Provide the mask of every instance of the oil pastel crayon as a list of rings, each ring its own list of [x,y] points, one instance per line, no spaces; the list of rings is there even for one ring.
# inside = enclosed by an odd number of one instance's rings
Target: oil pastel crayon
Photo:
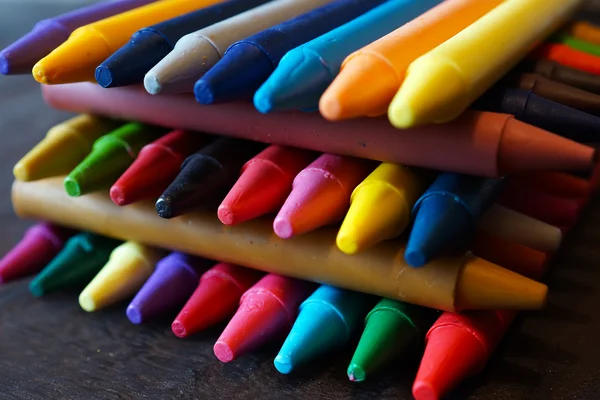
[[[205,259],[177,252],[173,252],[157,262],[154,271],[137,293],[126,309],[126,314],[131,323],[138,324],[173,311],[182,306],[190,297],[198,285],[201,274],[207,270],[211,262]]]
[[[550,39],[551,42],[561,43],[570,47],[576,50],[580,51],[596,56],[600,56],[600,45],[585,41],[578,38],[574,36],[562,33],[563,34],[559,34],[553,35]]]
[[[578,20],[579,21],[574,21],[568,24],[563,28],[565,32],[578,38],[585,41],[596,44],[600,44],[600,27],[588,21]]]
[[[204,28],[271,0],[228,0],[159,23],[155,25],[143,28],[134,33],[126,44],[115,52],[96,68],[95,77],[98,84],[106,88],[142,83],[146,73],[172,51],[177,41],[186,34]]]
[[[449,173],[442,173],[416,202],[412,210],[414,220],[407,244],[405,259],[411,266],[418,267],[424,265],[429,261],[442,254],[464,248],[472,238],[475,232],[477,219],[495,200],[504,183],[504,179],[487,178]]]
[[[530,53],[530,57],[537,59],[546,59],[557,62],[565,66],[577,69],[600,76],[600,57],[589,54],[585,52],[574,49],[564,44],[556,43],[546,43],[540,45]]]
[[[289,374],[298,367],[307,363],[337,348],[344,346],[351,338],[358,329],[359,325],[364,319],[374,302],[371,296],[356,292],[344,290],[327,285],[321,285],[300,305],[297,318],[282,346],[274,360],[275,367],[280,373]]]
[[[22,239],[6,254],[0,260],[0,283],[6,283],[38,272],[50,262],[61,250],[68,239],[72,236],[74,232],[66,228],[46,222],[40,222],[27,229]]]
[[[211,104],[251,98],[257,89],[262,85],[275,69],[283,56],[289,51],[359,16],[388,0],[337,0],[328,4],[286,21],[232,44],[225,52],[222,59],[210,70],[195,83],[194,92],[197,101],[202,104]]]
[[[314,289],[313,284],[295,279],[274,274],[268,274],[260,280],[244,293],[241,298],[239,308],[218,339],[214,346],[214,354],[221,362],[229,362],[243,354],[261,346],[283,334],[289,330],[297,314],[297,310],[301,303]]]
[[[185,158],[207,144],[210,140],[210,136],[182,130],[174,130],[141,148],[135,160],[111,187],[110,192],[111,199],[118,205],[122,206],[146,199],[156,199],[169,185],[176,177]]]
[[[29,284],[30,292],[38,298],[50,292],[89,282],[108,260],[111,252],[121,243],[117,240],[90,233],[84,232],[73,236],[66,241],[62,249]]]
[[[172,324],[172,331],[178,337],[183,338],[219,323],[235,313],[241,298],[244,293],[262,277],[261,272],[227,263],[219,263],[201,275],[199,284]]]
[[[562,65],[554,61],[542,59],[537,60],[527,58],[519,64],[518,69],[527,72],[542,76],[551,80],[581,89],[596,94],[600,94],[600,76]]]
[[[500,87],[488,91],[471,106],[479,110],[512,114],[516,119],[549,131],[575,141],[582,142],[600,142],[600,118],[574,108],[547,99],[537,95],[531,90],[504,88]]]
[[[83,310],[90,312],[96,311],[134,296],[153,272],[155,265],[164,255],[162,251],[136,242],[127,241],[114,249],[111,253],[108,261],[79,295],[79,303]]]
[[[222,223],[229,225],[241,223],[278,210],[284,202],[291,191],[294,178],[298,173],[317,157],[316,153],[301,149],[273,145],[268,147],[250,160],[242,168],[240,176],[218,208],[218,216]]]
[[[159,22],[223,1],[224,0],[168,0],[160,1],[137,8],[79,27],[72,32],[67,40],[34,65],[32,71],[33,77],[39,82],[45,84],[56,84],[78,82],[82,81],[93,82],[95,68],[127,42],[132,34],[141,28],[153,25]]]
[[[319,108],[322,115],[329,120],[338,120],[364,116],[377,116],[385,114],[391,101],[399,89],[408,67],[412,61],[439,45],[471,24],[503,1],[501,0],[482,1],[474,0],[446,0],[390,33],[351,54],[343,61],[339,74],[324,93],[319,102]]]
[[[93,145],[92,150],[68,175],[64,181],[65,190],[71,196],[80,196],[106,187],[110,187],[133,162],[138,153],[145,145],[159,137],[165,130],[133,122],[122,126],[96,140]]]
[[[588,180],[567,173],[552,171],[544,171],[542,172],[515,175],[511,177],[511,181],[523,184],[533,189],[561,197],[591,197],[593,190],[592,186]]]
[[[352,192],[357,185],[371,172],[374,166],[371,161],[351,157],[347,157],[329,154],[323,154],[300,172],[294,179],[291,192],[275,218],[273,225],[273,229],[278,236],[285,239],[311,231],[320,227],[335,223],[342,219],[348,209]]]
[[[47,55],[57,47],[67,40],[70,34],[79,27],[156,1],[157,0],[113,0],[91,4],[52,18],[42,20],[35,24],[30,32],[0,52],[0,73],[5,75],[20,74],[29,74],[34,64]]]
[[[398,128],[406,128],[431,122],[441,123],[454,119],[525,56],[535,44],[542,40],[558,28],[580,4],[580,0],[509,0],[503,2],[469,26],[431,51],[412,62],[407,71],[405,79],[390,105],[388,115],[392,124]],[[489,45],[490,41],[502,41],[505,45],[498,47]],[[507,29],[508,26],[520,26],[524,29]],[[532,14],[537,18],[531,19]]]
[[[66,175],[90,153],[95,140],[118,127],[120,123],[116,121],[87,114],[83,114],[56,125],[49,130],[44,138],[20,160],[14,165],[13,172],[15,178],[24,181],[41,179],[53,176]]]
[[[472,309],[539,309],[546,303],[547,287],[487,261],[470,255],[435,259],[426,268],[410,268],[404,260],[405,245],[401,242],[389,241],[355,255],[347,255],[335,249],[336,228],[325,228],[286,240],[273,235],[271,219],[258,219],[233,227],[224,228],[213,211],[201,211],[187,215],[178,221],[165,221],[157,218],[151,205],[146,203],[135,204],[122,208],[115,205],[106,193],[98,192],[73,201],[65,192],[58,177],[30,182],[15,181],[12,188],[13,208],[19,217],[46,220],[79,229],[86,229],[103,234],[117,234],[121,238],[163,248],[172,248],[191,254],[245,266],[256,269],[398,300],[446,311],[460,311]]]
[[[79,83],[70,85],[42,86],[45,101],[51,106],[63,110],[78,112],[89,111],[102,115],[115,115],[165,126],[177,126],[183,129],[220,133],[224,135],[336,154],[455,172],[486,176],[498,176],[510,173],[540,170],[586,170],[594,164],[594,149],[516,120],[511,116],[504,114],[468,111],[456,120],[443,126],[429,125],[398,133],[385,118],[365,118],[331,124],[316,113],[287,112],[274,115],[262,115],[244,102],[225,103],[208,107],[199,107],[195,101],[187,96],[149,96],[138,89],[128,87],[105,90],[96,85]]]
[[[344,58],[352,52],[383,36],[426,11],[440,2],[440,0],[390,0],[357,18],[290,51],[284,56],[271,76],[254,94],[254,106],[262,113],[281,110],[298,109],[313,110],[317,109],[320,97],[338,73]]]
[[[273,0],[264,4],[207,27],[188,34],[178,40],[173,50],[149,71],[144,78],[144,86],[149,94],[168,93],[185,93],[193,91],[194,83],[200,78],[221,59],[227,48],[235,42],[291,18],[333,1],[334,0],[314,0],[308,1],[286,0]]]
[[[156,211],[161,218],[172,218],[183,214],[191,210],[210,206],[221,201],[227,191],[235,181],[238,172],[245,162],[261,150],[264,146],[259,143],[223,137],[219,137],[198,151],[187,157],[181,166],[181,171],[165,190],[156,202]]]
[[[336,240],[337,247],[346,254],[353,254],[371,247],[385,240],[394,238],[401,234],[411,221],[411,210],[416,202],[435,177],[434,173],[429,171],[410,169],[400,164],[382,163],[364,180],[353,190],[350,200],[350,207],[339,230]]]

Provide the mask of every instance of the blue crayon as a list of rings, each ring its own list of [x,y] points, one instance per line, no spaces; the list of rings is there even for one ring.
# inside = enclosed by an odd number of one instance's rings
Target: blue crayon
[[[343,60],[351,53],[378,39],[420,15],[441,2],[443,0],[389,0],[383,4],[353,20],[288,52],[281,60],[278,66],[270,77],[258,90],[254,96],[255,107],[262,113],[273,111],[294,109],[317,110],[320,97],[339,72]]]
[[[203,104],[212,104],[244,99],[250,99],[253,94],[266,80],[275,69],[281,59],[288,51],[333,29],[359,16],[373,8],[385,2],[387,0],[338,0],[329,4],[284,22],[233,44],[228,48],[223,57],[210,71],[197,81],[194,90],[197,101]]]
[[[297,318],[289,334],[274,361],[274,365],[279,372],[286,374],[290,373],[295,367],[305,363],[333,349],[343,346],[360,327],[366,315],[375,303],[375,298],[366,294],[340,289],[326,285],[322,285],[309,297],[302,304]]]
[[[133,34],[129,42],[122,47],[98,67],[95,72],[97,83],[104,87],[117,87],[141,83],[146,73],[155,66],[158,62],[172,51],[177,41],[186,34],[199,30],[272,0],[230,0],[200,9],[140,30]]]
[[[405,259],[408,264],[415,267],[422,266],[434,258],[446,252],[465,250],[475,232],[477,219],[491,204],[497,196],[504,180],[503,178],[490,178],[452,173],[442,173],[415,204],[412,211],[414,222],[408,241],[405,253]]]

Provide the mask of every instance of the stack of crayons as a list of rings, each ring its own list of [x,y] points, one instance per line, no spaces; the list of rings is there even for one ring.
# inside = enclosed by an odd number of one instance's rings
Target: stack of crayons
[[[350,381],[363,381],[385,365],[419,347],[424,351],[412,391],[416,399],[441,399],[466,378],[481,371],[519,311],[543,308],[548,287],[538,282],[566,234],[576,224],[600,181],[594,147],[600,126],[600,27],[569,19],[583,2],[579,0],[123,0],[102,2],[38,23],[30,33],[0,53],[0,73],[19,74],[32,70],[50,107],[82,114],[56,126],[14,167],[13,204],[18,215],[43,221],[29,229],[20,243],[0,261],[1,283],[38,273],[29,285],[35,297],[73,286],[85,286],[78,299],[82,309],[91,312],[132,298],[125,312],[133,324],[177,312],[171,331],[182,338],[230,319],[214,346],[215,357],[226,363],[287,333],[273,364],[285,374],[347,343],[364,328],[347,372]]]

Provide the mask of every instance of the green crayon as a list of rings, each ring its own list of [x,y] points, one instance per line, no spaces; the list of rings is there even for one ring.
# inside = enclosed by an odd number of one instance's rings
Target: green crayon
[[[551,41],[564,44],[576,50],[580,51],[596,56],[600,56],[600,46],[577,38],[573,36],[564,33],[560,33],[551,37]]]
[[[75,167],[65,179],[64,183],[66,192],[71,196],[75,197],[111,186],[134,161],[142,147],[158,138],[165,133],[164,129],[136,123],[128,123],[105,135],[95,141],[91,153],[79,164]]]
[[[404,352],[415,348],[415,345],[423,343],[423,339],[428,329],[434,322],[438,312],[429,308],[421,307],[398,301],[384,298],[371,310],[365,319],[365,328],[347,371],[348,376],[351,381],[359,382],[365,380],[368,375],[390,362]]]
[[[39,297],[49,292],[76,285],[85,284],[92,280],[109,259],[111,253],[121,242],[113,239],[89,233],[80,233],[69,239],[62,250],[30,283],[29,287],[31,292],[34,296]]]

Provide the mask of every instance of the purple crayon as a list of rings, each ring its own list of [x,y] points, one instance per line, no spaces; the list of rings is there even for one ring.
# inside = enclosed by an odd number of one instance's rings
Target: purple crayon
[[[51,261],[61,250],[65,242],[74,232],[68,229],[44,222],[34,225],[27,230],[20,242],[7,253],[0,261],[0,283],[5,283],[19,278],[37,273]]]
[[[199,284],[201,275],[212,266],[215,262],[177,252],[173,252],[158,262],[153,273],[136,295],[127,308],[126,313],[130,321],[135,324],[139,324],[153,317],[165,314],[171,311],[179,311],[192,294]]]
[[[84,25],[157,1],[158,0],[112,0],[102,2],[74,10],[56,17],[39,21],[30,32],[0,52],[0,73],[5,75],[20,74],[30,74],[33,67],[36,63],[65,41],[74,30]]]

